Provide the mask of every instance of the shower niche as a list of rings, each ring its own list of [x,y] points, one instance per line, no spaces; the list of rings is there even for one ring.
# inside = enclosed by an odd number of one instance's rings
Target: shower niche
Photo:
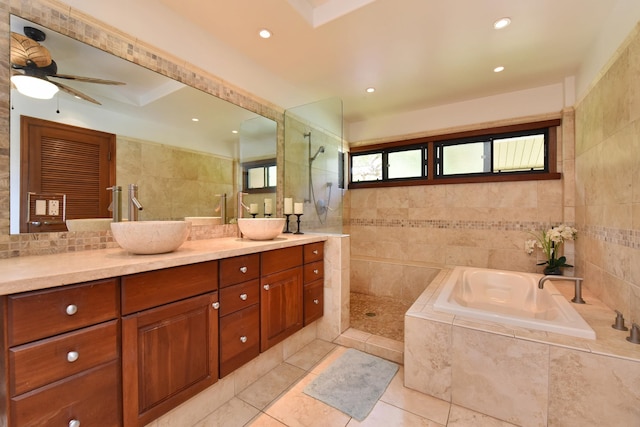
[[[285,167],[283,197],[292,199],[296,202],[303,202],[304,210],[301,219],[301,230],[334,233],[342,233],[342,229],[345,153],[346,148],[343,138],[343,125],[342,102],[338,97],[293,108],[285,111],[284,120],[284,135],[285,139],[284,162]]]

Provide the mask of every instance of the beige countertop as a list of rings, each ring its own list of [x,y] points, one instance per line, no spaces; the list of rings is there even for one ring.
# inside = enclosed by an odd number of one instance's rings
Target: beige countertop
[[[4,295],[32,290],[42,289],[154,270],[260,252],[327,240],[326,236],[318,234],[292,235],[282,235],[271,241],[255,241],[233,237],[218,238],[205,240],[187,241],[177,250],[170,253],[154,255],[133,255],[120,248],[12,258],[0,260],[0,295]]]

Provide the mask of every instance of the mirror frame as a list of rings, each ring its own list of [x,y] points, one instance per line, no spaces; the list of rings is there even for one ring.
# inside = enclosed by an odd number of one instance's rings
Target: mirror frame
[[[34,0],[27,2],[11,0],[0,4],[0,13],[2,13],[0,47],[0,52],[6,52],[0,58],[0,238],[0,258],[5,258],[44,253],[66,252],[66,248],[61,242],[66,232],[10,235],[9,181],[10,109],[10,14],[16,15],[161,74],[272,120],[277,123],[277,156],[278,171],[277,188],[281,189],[284,182],[284,109],[228,83],[212,74],[147,43],[141,41],[93,17],[54,0]],[[282,212],[282,196],[280,190],[276,197],[276,213]],[[46,251],[36,250],[43,247],[42,240],[57,241]],[[31,248],[32,241],[39,241],[38,248]]]

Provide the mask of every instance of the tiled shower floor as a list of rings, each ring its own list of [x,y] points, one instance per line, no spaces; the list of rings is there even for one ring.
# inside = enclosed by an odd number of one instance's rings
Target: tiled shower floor
[[[398,341],[404,342],[404,314],[412,306],[396,299],[386,297],[374,296],[352,292],[350,295],[350,327],[359,330]]]

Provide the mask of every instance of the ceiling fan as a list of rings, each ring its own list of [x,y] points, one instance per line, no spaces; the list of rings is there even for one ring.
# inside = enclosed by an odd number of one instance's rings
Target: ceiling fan
[[[112,85],[123,85],[127,83],[115,81],[57,73],[57,64],[52,58],[49,50],[39,43],[46,39],[46,34],[42,31],[36,28],[26,26],[24,29],[25,36],[15,32],[11,32],[10,62],[16,76],[22,75],[46,81],[54,85],[59,89],[74,96],[96,104],[101,105],[98,101],[87,95],[62,83],[49,79],[51,78],[73,80],[83,82]]]

